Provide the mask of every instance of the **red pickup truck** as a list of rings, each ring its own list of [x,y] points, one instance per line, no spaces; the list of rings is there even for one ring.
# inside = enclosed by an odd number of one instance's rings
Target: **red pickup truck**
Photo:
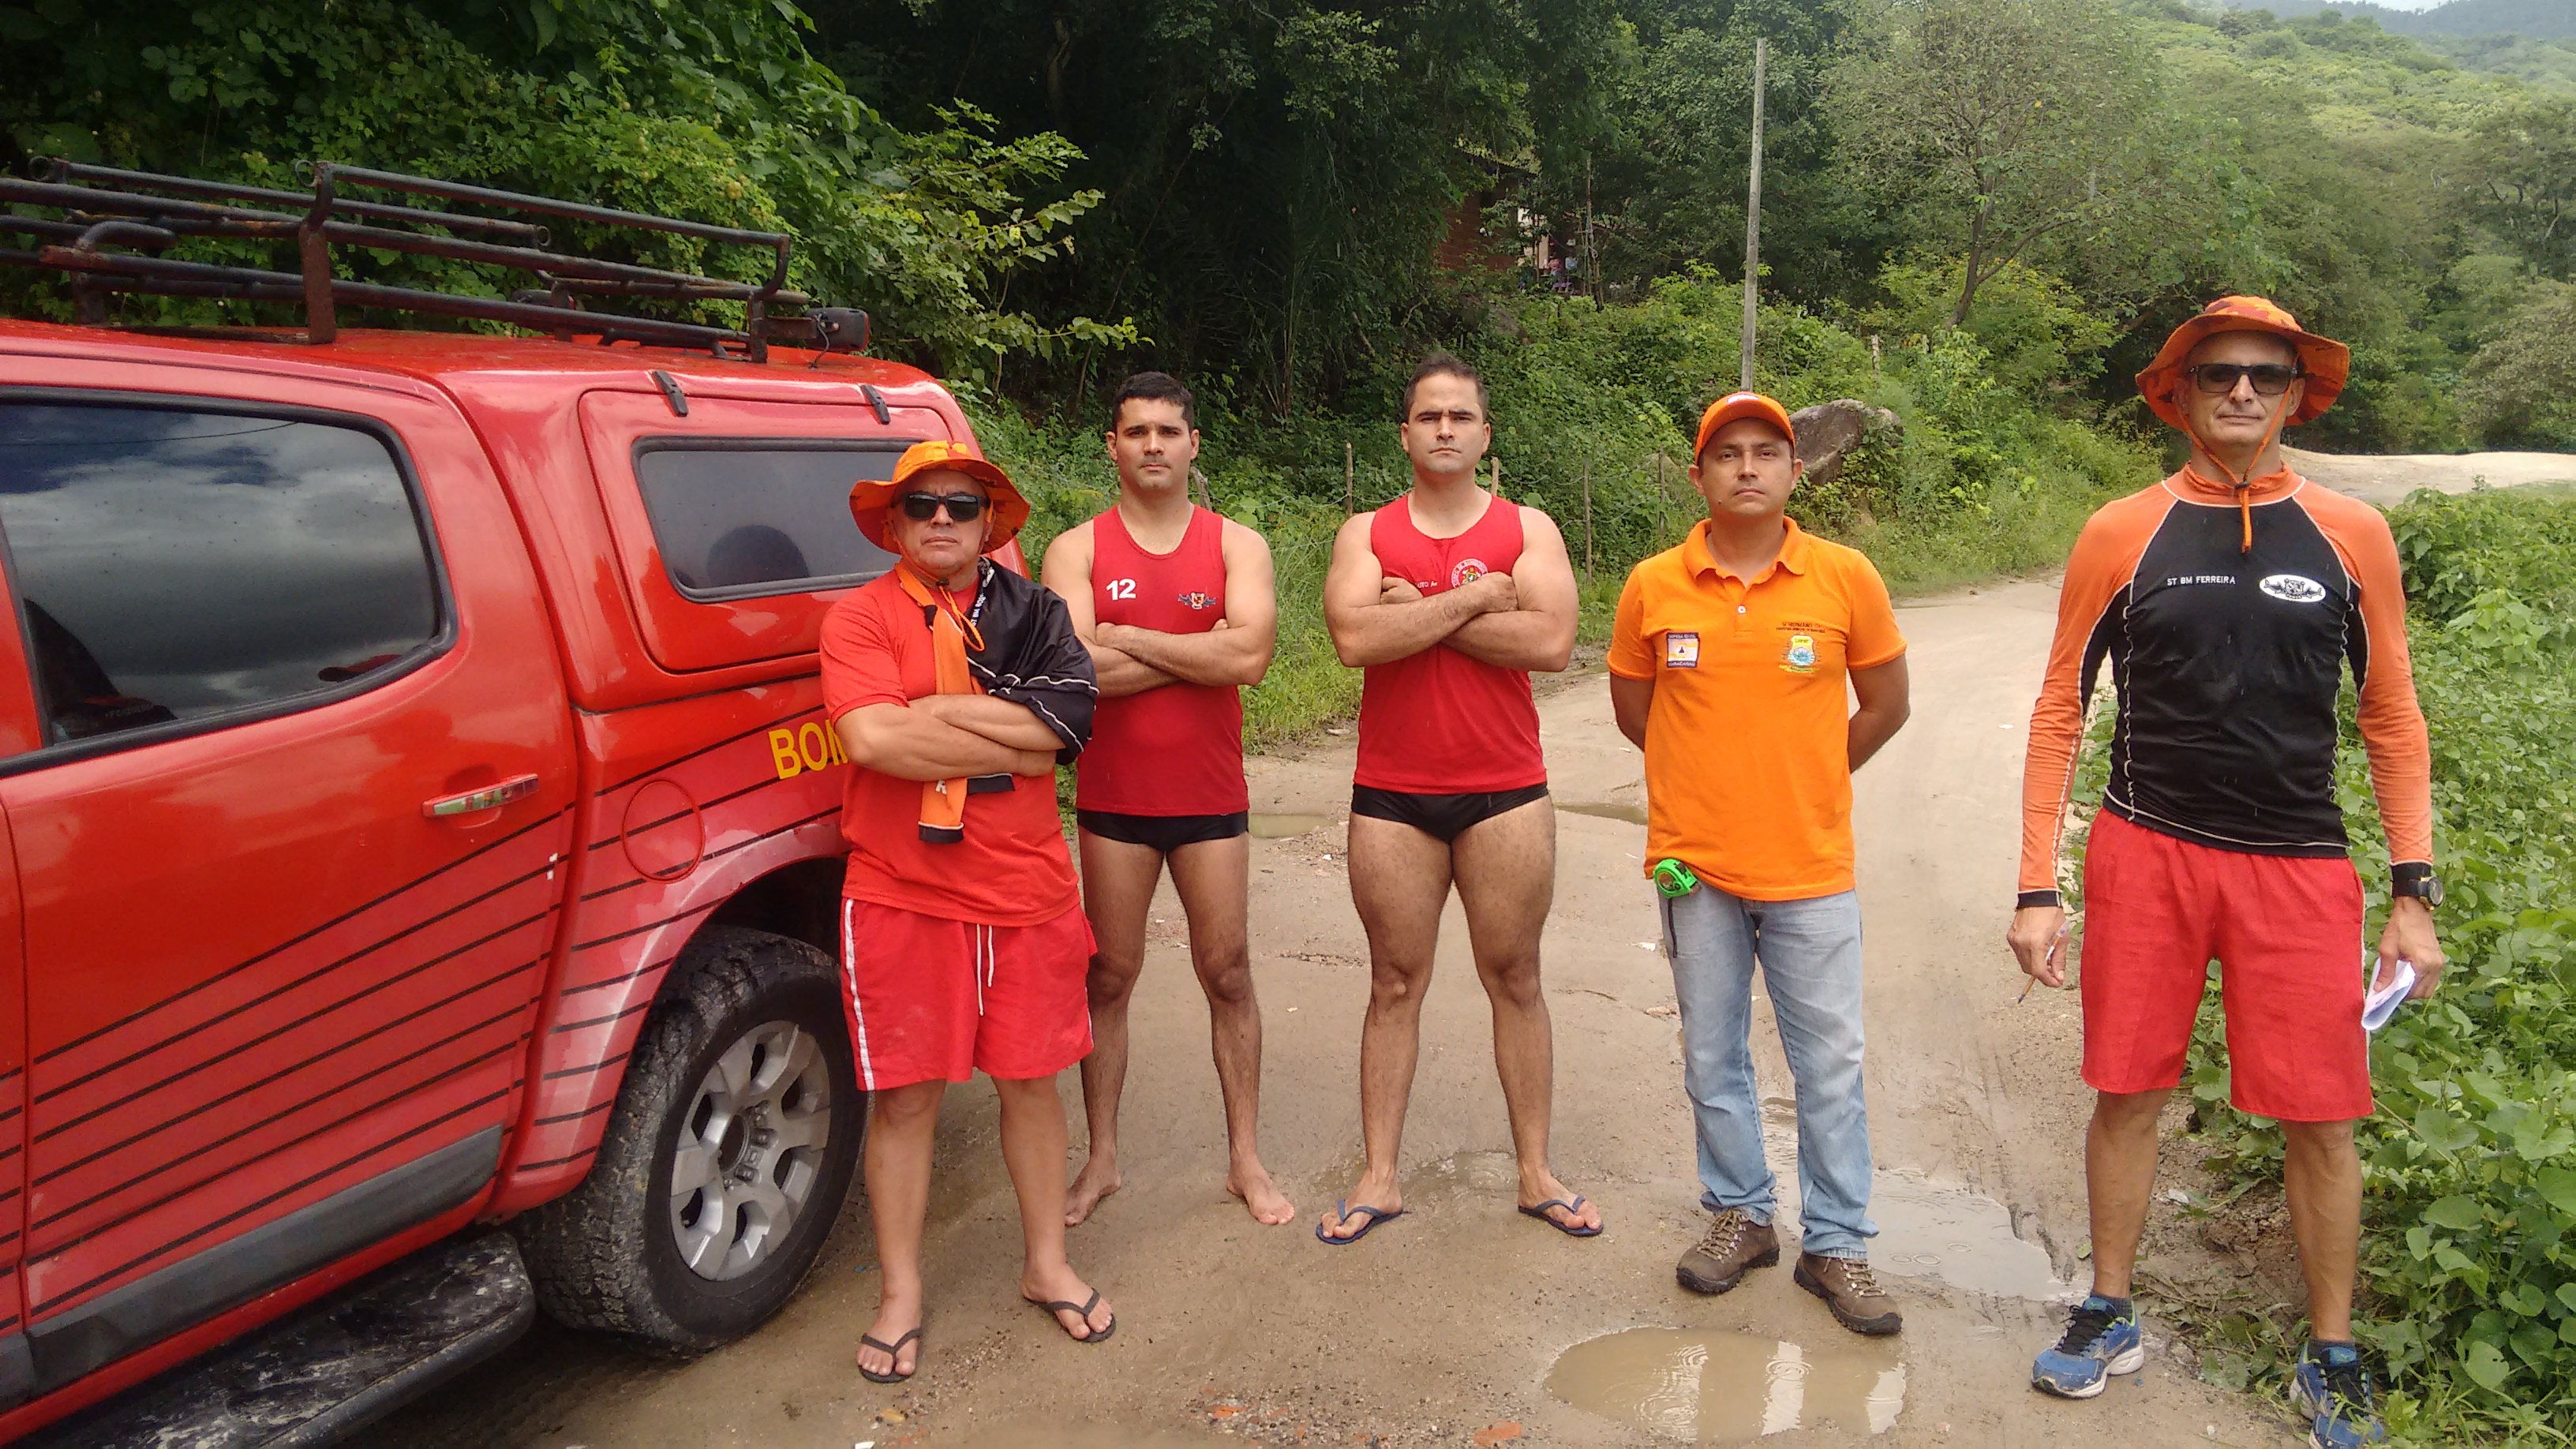
[[[817,628],[833,601],[889,563],[852,525],[846,493],[919,439],[972,437],[951,394],[919,371],[842,351],[771,348],[755,308],[751,348],[617,340],[623,324],[574,340],[398,330],[140,332],[0,321],[0,588],[17,625],[0,633],[0,1441],[37,1431],[56,1443],[325,1443],[516,1337],[535,1311],[686,1353],[754,1329],[797,1288],[841,1212],[864,1131],[837,978],[842,754],[821,713]],[[81,268],[58,233],[39,260]]]

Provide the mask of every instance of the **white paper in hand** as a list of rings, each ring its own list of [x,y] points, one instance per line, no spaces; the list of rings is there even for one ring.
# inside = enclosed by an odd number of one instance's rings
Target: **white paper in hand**
[[[2373,984],[2366,994],[2362,1023],[2366,1032],[2377,1032],[2392,1019],[2418,978],[2411,962],[2399,959],[2385,984]],[[2365,970],[2376,974],[2373,962],[2365,956]]]

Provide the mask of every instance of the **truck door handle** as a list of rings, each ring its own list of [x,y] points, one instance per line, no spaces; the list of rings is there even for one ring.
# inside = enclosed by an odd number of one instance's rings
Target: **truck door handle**
[[[510,778],[497,784],[468,792],[434,798],[424,802],[422,808],[425,816],[435,819],[471,814],[500,807],[532,796],[539,790],[539,776],[531,773]]]

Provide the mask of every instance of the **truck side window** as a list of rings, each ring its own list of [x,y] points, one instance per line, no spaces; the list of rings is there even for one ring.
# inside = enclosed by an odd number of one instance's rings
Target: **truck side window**
[[[253,712],[372,676],[432,645],[440,635],[440,598],[432,561],[405,477],[387,443],[369,430],[304,419],[178,407],[0,401],[0,527],[50,740],[59,744],[153,725]]]
[[[849,489],[861,479],[889,479],[905,442],[775,438],[654,437],[636,443],[634,464],[638,485],[666,570],[675,588],[689,600],[712,601],[846,587],[873,579],[890,567],[893,558],[860,536],[848,508]]]

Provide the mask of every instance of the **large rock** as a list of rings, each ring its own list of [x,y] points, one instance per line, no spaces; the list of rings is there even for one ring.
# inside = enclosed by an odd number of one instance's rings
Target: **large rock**
[[[1805,464],[1805,481],[1818,485],[1830,484],[1837,476],[1845,457],[1871,435],[1883,430],[1901,434],[1903,424],[1894,412],[1845,397],[1799,409],[1792,416],[1800,456]]]

